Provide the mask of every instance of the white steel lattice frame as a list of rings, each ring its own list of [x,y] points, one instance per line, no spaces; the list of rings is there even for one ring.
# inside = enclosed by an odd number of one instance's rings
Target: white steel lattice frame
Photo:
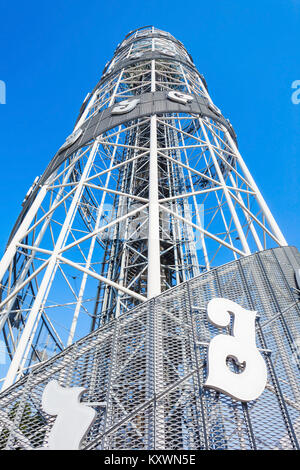
[[[286,245],[286,241],[238,151],[232,127],[211,100],[204,79],[198,72],[183,45],[169,34],[148,26],[128,35],[118,47],[112,60],[106,66],[101,80],[84,102],[71,137],[58,152],[43,175],[34,185],[26,196],[23,210],[15,226],[0,265],[1,282],[0,329],[10,362],[8,370],[4,369],[4,388],[8,387],[38,362],[42,362],[91,331],[148,299],[211,268],[270,247]],[[187,101],[195,103],[200,99],[206,112],[192,112],[180,102],[180,93],[189,97]],[[134,111],[115,116],[116,104],[140,99]],[[142,100],[148,96],[160,100],[153,113]],[[96,129],[92,137],[85,141],[84,136],[90,128]],[[170,99],[169,92],[177,92],[178,104]],[[101,126],[108,115],[111,124]],[[178,111],[168,111],[171,103]]]

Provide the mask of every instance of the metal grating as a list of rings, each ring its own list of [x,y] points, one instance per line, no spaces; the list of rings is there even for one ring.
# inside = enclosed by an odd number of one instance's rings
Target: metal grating
[[[299,293],[294,274],[295,268],[300,267],[299,252],[291,246],[264,251],[218,267],[172,289],[119,317],[76,343],[33,371],[0,395],[0,445],[2,449],[30,449],[47,445],[47,437],[55,418],[45,414],[41,408],[41,397],[46,384],[54,378],[63,386],[82,386],[87,389],[82,399],[97,411],[97,418],[83,444],[82,449],[169,449],[297,449],[300,436],[300,405],[299,356],[297,341],[300,336]],[[202,343],[208,343],[215,334],[222,332],[207,322],[206,307],[209,299],[220,296],[226,297],[249,309],[256,309],[260,315],[257,325],[257,346],[272,351],[263,353],[268,369],[268,385],[259,400],[243,404],[221,394],[203,389],[207,369],[206,364],[207,347]]]

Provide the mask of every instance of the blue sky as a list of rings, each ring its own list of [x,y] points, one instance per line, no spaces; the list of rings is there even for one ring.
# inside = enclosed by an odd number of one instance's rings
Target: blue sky
[[[236,131],[241,152],[289,243],[299,246],[300,218],[299,164],[300,150],[300,106],[292,103],[292,83],[300,78],[299,56],[300,0],[253,0],[249,2],[241,0],[200,0],[188,2],[154,0],[146,2],[134,0],[105,2],[93,0],[14,1],[0,1],[0,45],[1,49],[0,80],[5,81],[7,89],[6,104],[0,106],[0,154],[2,170],[0,180],[0,251],[3,252],[8,236],[21,208],[21,202],[36,176],[43,172],[48,162],[71,132],[82,101],[98,80],[105,64],[112,55],[116,46],[130,30],[145,25],[153,25],[168,31],[185,44],[199,70],[205,76],[214,102],[231,121]]]

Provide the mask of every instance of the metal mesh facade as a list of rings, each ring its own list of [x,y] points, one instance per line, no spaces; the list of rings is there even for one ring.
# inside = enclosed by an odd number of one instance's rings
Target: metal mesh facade
[[[300,436],[300,405],[299,354],[297,343],[300,333],[299,291],[295,279],[295,270],[300,268],[300,255],[295,247],[281,247],[251,255],[214,269],[171,289],[128,312],[75,343],[61,353],[36,369],[0,395],[1,449],[30,449],[47,445],[47,438],[55,418],[47,415],[41,410],[41,397],[46,384],[54,378],[63,386],[84,386],[86,390],[82,400],[97,410],[97,418],[83,444],[82,449],[191,449],[297,449]],[[221,394],[203,388],[207,372],[207,344],[216,334],[229,332],[214,327],[207,320],[206,308],[208,301],[215,297],[225,297],[238,303],[245,308],[258,311],[257,330],[257,346],[261,350],[268,369],[268,383],[261,397],[254,402],[242,403]]]

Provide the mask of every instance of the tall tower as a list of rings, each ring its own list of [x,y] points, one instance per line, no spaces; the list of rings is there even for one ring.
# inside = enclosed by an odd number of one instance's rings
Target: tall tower
[[[278,438],[274,439],[274,447],[287,440],[293,448],[298,446],[292,420],[299,415],[300,403],[289,415],[288,404],[299,397],[296,375],[299,363],[288,364],[289,355],[296,357],[299,326],[298,287],[292,270],[299,268],[299,253],[287,247],[287,243],[239,152],[234,128],[210,98],[204,77],[198,71],[182,43],[166,32],[149,26],[130,32],[118,46],[112,59],[106,64],[101,79],[83,102],[73,131],[51,160],[43,175],[35,180],[23,201],[21,213],[13,229],[0,265],[1,281],[1,339],[7,353],[7,360],[3,367],[3,391],[26,380],[57,357],[68,357],[86,335],[103,335],[137,312],[135,325],[112,335],[112,350],[105,356],[113,365],[123,333],[127,339],[127,358],[136,374],[130,381],[137,387],[137,377],[147,375],[139,400],[156,400],[164,394],[164,387],[182,379],[181,394],[177,391],[164,402],[156,405],[155,418],[137,415],[134,427],[145,448],[231,448],[226,419],[231,421],[231,433],[236,432],[236,448],[256,447],[263,438],[256,439],[248,405],[231,403],[208,391],[201,392],[200,364],[207,353],[207,339],[215,331],[201,315],[209,298],[218,296],[230,298],[253,310],[260,308],[260,315],[272,308],[265,323],[286,309],[293,309],[292,323],[282,317],[276,331],[272,331],[273,352],[267,347],[261,327],[256,326],[273,382],[270,389],[281,406]],[[277,354],[287,380],[291,380],[294,396],[284,397],[270,357]],[[282,296],[288,298],[282,306],[277,298],[278,277],[270,278],[262,256],[274,256]],[[178,447],[166,426],[178,399],[184,402],[177,417]],[[101,437],[103,448],[140,448],[128,430],[125,447],[116,443],[118,438]],[[198,377],[198,398],[183,379],[186,370],[195,361]],[[115,423],[115,408],[106,398],[105,426]],[[77,369],[81,385],[89,378],[87,357]],[[107,363],[108,373],[106,385],[111,387],[114,368]],[[192,316],[188,321],[180,316],[188,304]],[[154,444],[148,431],[158,425]],[[192,339],[182,339],[189,328],[194,331]],[[144,359],[136,357],[138,347],[146,353]],[[98,387],[94,383],[89,402]],[[258,267],[251,271],[250,265],[257,262]],[[150,311],[143,319],[138,316],[143,312]],[[164,318],[164,309],[168,310],[169,319]],[[261,291],[253,296],[255,286]],[[155,387],[154,393],[150,385],[152,379]],[[193,432],[188,426],[194,420]]]

